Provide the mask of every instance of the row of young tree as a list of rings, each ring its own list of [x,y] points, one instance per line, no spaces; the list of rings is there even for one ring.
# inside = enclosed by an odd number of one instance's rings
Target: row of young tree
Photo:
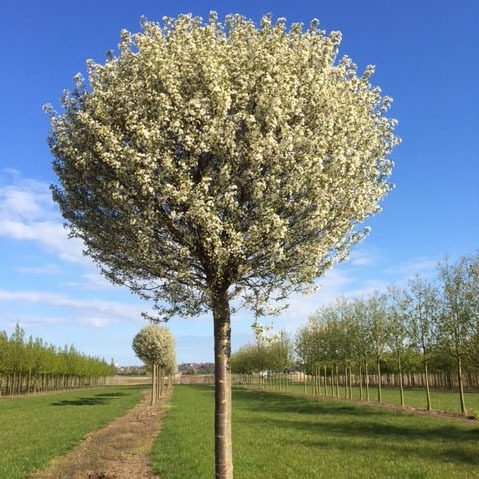
[[[45,342],[40,338],[26,337],[24,330],[17,324],[10,338],[5,331],[0,332],[0,396],[48,392],[57,390],[104,385],[107,378],[115,375],[115,366],[100,358],[87,356],[79,352],[72,346],[67,346],[60,348]]]
[[[254,331],[256,340],[254,344],[249,344],[241,348],[231,356],[231,369],[233,374],[252,374],[256,372],[279,371],[285,371],[295,368],[295,363],[293,355],[293,343],[290,337],[284,331],[273,335],[273,324],[265,328],[256,321],[252,326]]]
[[[340,381],[351,390],[353,385],[359,386],[362,395],[363,385],[369,400],[369,385],[374,384],[377,389],[377,398],[380,402],[382,384],[393,384],[399,387],[401,402],[404,406],[404,386],[424,386],[428,410],[432,409],[430,387],[455,387],[459,392],[461,412],[466,415],[464,388],[479,388],[479,256],[462,257],[453,264],[447,259],[438,264],[438,274],[436,278],[428,280],[418,275],[411,280],[404,289],[392,284],[384,293],[376,292],[365,297],[351,300],[340,298],[335,303],[319,309],[298,332],[293,342],[283,333],[268,341],[260,336],[254,345],[246,346],[232,356],[233,372],[244,373],[267,370],[282,371],[298,366],[308,374],[337,387]]]

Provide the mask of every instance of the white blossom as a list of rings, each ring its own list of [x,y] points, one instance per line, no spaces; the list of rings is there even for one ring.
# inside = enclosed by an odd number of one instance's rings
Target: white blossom
[[[393,162],[387,157],[399,141],[394,134],[395,121],[385,116],[392,101],[370,84],[373,66],[360,75],[349,57],[337,58],[341,33],[320,31],[316,19],[306,31],[297,23],[288,30],[284,19],[273,22],[271,15],[263,17],[260,27],[238,15],[228,15],[221,24],[213,12],[206,24],[190,15],[164,19],[162,25],[143,20],[141,33],[122,32],[118,57],[109,55],[104,65],[87,62],[88,79],[77,76],[75,90],[64,94],[61,114],[49,109],[52,128],[50,142],[59,183],[52,190],[73,235],[84,240],[86,250],[112,282],[128,285],[135,293],[154,301],[163,316],[196,315],[206,309],[213,310],[218,384],[224,388],[229,352],[230,301],[235,297],[258,311],[273,297],[284,299],[289,292],[306,290],[333,264],[347,258],[350,248],[367,234],[359,225],[380,210],[380,200],[393,188],[389,181]],[[229,432],[222,430],[217,433],[230,448]],[[229,418],[229,412],[222,409],[221,418]],[[229,407],[226,398],[218,407]]]

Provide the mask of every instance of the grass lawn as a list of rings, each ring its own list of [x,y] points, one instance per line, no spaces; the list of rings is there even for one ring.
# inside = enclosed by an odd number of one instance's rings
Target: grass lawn
[[[460,414],[460,404],[459,393],[456,391],[449,391],[431,390],[431,401],[433,410],[441,411]],[[427,405],[425,390],[417,389],[405,389],[404,393],[405,401],[405,405],[417,408],[426,409]],[[465,392],[465,403],[469,414],[479,417],[479,392]],[[391,404],[400,404],[399,388],[382,388],[382,401]],[[377,401],[377,390],[373,388],[370,392],[370,400]],[[359,390],[353,391],[353,397],[359,399]]]
[[[235,479],[319,479],[370,479],[375,478],[396,479],[468,479],[479,478],[479,423],[469,424],[422,416],[416,416],[384,409],[333,400],[311,398],[278,392],[258,391],[235,389],[233,393],[233,423]],[[153,463],[163,479],[207,479],[214,477],[213,440],[213,388],[204,386],[176,386],[168,413],[163,420],[162,431],[155,444],[153,451]]]
[[[59,393],[50,395],[0,400],[0,479],[25,479],[29,473],[45,467],[52,458],[65,453],[78,444],[85,435],[106,425],[115,418],[125,413],[142,399],[143,387],[115,387]]]
[[[436,390],[431,390],[431,401],[433,410],[460,414],[460,401],[458,391]],[[404,391],[405,405],[411,407],[423,409],[427,407],[426,393],[424,389],[410,389],[406,388]],[[479,392],[465,392],[465,401],[468,414],[475,416],[479,419]],[[382,387],[382,402],[396,405],[400,405],[400,393],[398,388],[394,388]],[[304,393],[304,386],[296,384],[294,385],[288,385],[287,390],[300,393]],[[370,387],[370,401],[374,403],[377,399],[377,387]],[[352,387],[353,399],[357,400],[360,399],[360,392],[358,387]],[[339,397],[344,399],[345,395],[344,387],[339,387]],[[306,394],[312,394],[312,390],[309,384],[306,390]],[[324,387],[321,387],[319,396],[324,398]],[[364,387],[363,390],[362,399],[366,401],[366,392]],[[328,395],[332,394],[330,386],[328,389]],[[274,391],[274,384],[268,389]],[[266,382],[265,389],[270,385]]]

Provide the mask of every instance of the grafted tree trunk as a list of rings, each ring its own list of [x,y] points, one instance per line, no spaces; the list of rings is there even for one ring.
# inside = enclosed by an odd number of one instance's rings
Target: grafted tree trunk
[[[214,334],[215,366],[215,479],[233,479],[232,439],[231,424],[231,393],[230,370],[231,333],[230,312],[227,291],[219,291],[214,295],[213,302]]]

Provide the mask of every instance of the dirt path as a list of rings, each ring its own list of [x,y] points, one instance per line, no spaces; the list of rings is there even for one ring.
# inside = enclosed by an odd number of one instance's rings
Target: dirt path
[[[106,427],[87,436],[80,445],[66,455],[55,459],[48,468],[33,475],[30,479],[160,479],[160,476],[155,475],[151,472],[149,454],[155,438],[159,432],[161,419],[168,397],[160,399],[153,407],[149,406],[149,394],[145,393],[145,397],[143,401],[125,415],[115,420]]]

